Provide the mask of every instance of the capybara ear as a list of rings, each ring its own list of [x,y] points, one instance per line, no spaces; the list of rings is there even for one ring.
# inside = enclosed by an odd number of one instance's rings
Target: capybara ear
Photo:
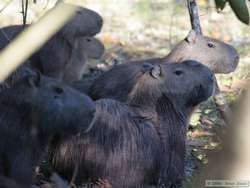
[[[27,81],[28,79],[28,83],[30,86],[36,88],[34,87],[39,87],[39,86],[41,82],[41,73],[38,71],[36,71],[35,74],[33,74],[29,76],[28,75]]]
[[[194,30],[191,30],[188,34],[186,38],[185,39],[188,43],[193,44],[196,42],[197,34]]]
[[[160,78],[161,73],[161,69],[160,65],[156,65],[155,63],[155,65],[148,63],[143,63],[142,68],[142,72],[144,73],[149,72],[149,73],[153,78],[158,79]]]

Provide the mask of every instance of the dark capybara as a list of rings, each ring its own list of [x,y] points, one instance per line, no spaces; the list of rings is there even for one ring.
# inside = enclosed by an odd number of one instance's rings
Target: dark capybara
[[[96,114],[86,134],[76,137],[67,139],[54,145],[51,157],[53,168],[66,178],[70,179],[76,166],[78,166],[77,183],[81,183],[85,181],[94,181],[99,178],[108,181],[115,188],[121,187],[130,188],[141,187],[152,184],[155,185],[160,184],[166,186],[175,186],[181,184],[184,174],[184,162],[186,131],[189,118],[195,106],[212,95],[214,88],[214,75],[207,67],[195,61],[186,61],[181,63],[173,63],[145,64],[139,63],[118,65],[107,72],[98,79],[99,83],[95,91],[107,91],[100,94],[103,98],[112,96],[111,99],[101,99],[96,102]],[[102,79],[108,78],[113,79],[118,79],[114,82],[105,82],[105,84],[100,85]],[[122,99],[127,103],[119,102],[113,99]]]
[[[63,76],[64,74],[63,81],[64,81],[69,84],[80,81],[80,79],[81,79],[85,69],[85,65],[89,58],[97,59],[101,57],[104,52],[105,48],[103,44],[97,39],[93,37],[80,37],[76,43],[77,45],[73,51],[72,54],[70,61],[63,71]],[[26,75],[32,74],[35,70],[30,61],[27,61],[26,63],[22,65],[13,73],[2,83],[0,85],[0,92],[7,88],[9,88],[13,85],[20,79]]]
[[[0,187],[3,188],[25,188],[17,184],[14,180],[0,175]]]
[[[99,59],[103,55],[105,48],[103,44],[97,39],[93,37],[81,37],[76,41],[75,48],[73,49],[70,61],[72,61],[65,67],[64,71],[64,75],[63,80],[68,83],[72,83],[72,82],[81,80],[81,79],[86,68],[86,62],[90,59]]]
[[[64,76],[64,72],[66,67],[70,67],[69,63],[73,62],[69,60],[72,59],[72,54],[77,47],[76,41],[80,38],[88,36],[90,37],[96,34],[101,30],[103,22],[102,17],[97,13],[91,10],[84,8],[78,7],[78,10],[73,18],[59,31],[39,50],[33,55],[32,55],[30,59],[32,63],[33,67],[37,68],[41,72],[46,75],[62,80]],[[12,26],[1,28],[0,39],[0,49],[4,48],[5,46],[23,30],[23,25],[16,25]],[[84,53],[84,48],[81,52]],[[96,44],[95,40],[93,44]],[[83,60],[83,66],[85,63]],[[91,40],[89,43],[93,42]],[[100,52],[98,50],[97,54]],[[102,44],[101,50],[103,46]],[[80,52],[80,50],[77,51]]]
[[[168,55],[162,58],[156,58],[140,60],[132,61],[125,63],[145,63],[145,62],[153,64],[162,62],[163,63],[172,63],[181,62],[185,60],[195,60],[201,62],[208,67],[215,73],[228,73],[233,72],[236,68],[238,64],[239,60],[239,55],[234,47],[221,41],[208,37],[197,34],[194,30],[191,30],[184,40],[180,41],[171,51]],[[72,84],[72,88],[73,87],[80,91],[84,91],[86,93],[90,92],[90,88],[93,83],[101,74],[97,74],[94,78],[88,79],[90,78],[84,78],[83,81]]]
[[[31,185],[35,166],[38,164],[43,153],[54,135],[70,135],[78,133],[79,131],[87,129],[95,113],[95,106],[90,98],[54,79],[35,74],[33,75],[27,76],[17,82],[12,88],[4,90],[0,94],[0,118],[1,122],[0,127],[0,175],[14,181],[19,185],[26,188]]]
[[[19,68],[10,75],[8,77],[4,82],[0,83],[0,92],[6,89],[10,88],[17,82],[24,77],[30,75],[35,74],[35,72],[32,68],[29,61],[26,62],[26,63],[18,67]]]

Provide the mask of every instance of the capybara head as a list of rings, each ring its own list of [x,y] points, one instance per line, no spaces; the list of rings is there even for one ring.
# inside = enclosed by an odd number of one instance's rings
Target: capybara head
[[[102,42],[97,39],[93,37],[81,37],[83,38],[79,39],[79,45],[78,43],[80,50],[81,48],[84,54],[85,52],[88,58],[99,59],[103,55],[105,48]]]
[[[62,83],[54,79],[47,77],[41,75],[36,73],[37,74],[30,75],[18,81],[13,87],[2,92],[0,96],[0,103],[13,107],[14,106],[19,109],[27,109],[30,113],[30,117],[34,123],[37,127],[38,131],[46,135],[61,134],[73,134],[78,132],[82,129],[86,129],[92,120],[95,112],[95,107],[93,102],[88,96],[84,95]]]
[[[196,61],[190,60],[179,63],[156,63],[152,64],[148,63],[131,63],[119,65],[113,68],[98,78],[93,84],[90,89],[90,94],[94,99],[107,98],[113,98],[122,101],[128,101],[130,104],[148,106],[154,107],[157,104],[159,99],[163,96],[167,97],[177,105],[182,107],[192,107],[205,100],[210,96],[211,96],[214,90],[214,75],[207,67]]]
[[[103,21],[102,17],[99,14],[92,10],[85,8],[81,7],[77,7],[76,15],[66,24],[62,30],[63,34],[67,36],[66,37],[67,39],[72,37],[89,36],[93,36],[98,33],[99,33],[102,27]]]
[[[219,40],[197,34],[194,30],[191,30],[187,37],[179,43],[174,48],[166,58],[171,62],[179,62],[190,59],[195,60],[201,62],[208,67],[215,73],[228,73],[233,72],[236,68],[238,64],[239,60],[239,55],[234,47]]]
[[[81,79],[86,68],[85,64],[86,64],[89,58],[97,59],[101,57],[103,55],[104,51],[104,45],[99,40],[94,38],[95,37],[81,37],[76,40],[75,44],[75,48],[73,48],[71,57],[70,62],[70,66],[69,66],[65,69],[64,76],[63,80],[67,83],[71,83],[75,81],[81,80]]]

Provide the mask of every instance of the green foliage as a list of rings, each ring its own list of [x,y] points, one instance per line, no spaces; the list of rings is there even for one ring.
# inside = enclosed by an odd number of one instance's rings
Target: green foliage
[[[240,21],[241,21],[246,24],[249,24],[249,13],[247,5],[246,6],[246,1],[244,0],[228,0],[229,3],[232,9]]]
[[[226,2],[228,2],[230,6],[239,20],[244,23],[248,25],[249,25],[249,13],[248,8],[246,2],[246,0],[215,0],[216,8],[219,11],[223,10],[226,4]]]

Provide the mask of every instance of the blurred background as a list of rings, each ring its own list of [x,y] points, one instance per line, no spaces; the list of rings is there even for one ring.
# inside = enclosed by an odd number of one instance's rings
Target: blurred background
[[[83,0],[67,0],[67,2],[93,9],[103,16],[104,20],[104,26],[98,37],[105,45],[107,51],[99,62],[93,60],[89,62],[89,67],[100,66],[110,64],[115,61],[127,61],[133,59],[142,59],[163,56],[168,54],[172,47],[187,35],[191,27],[186,1],[182,0]],[[250,67],[250,36],[249,27],[238,20],[229,6],[219,13],[216,10],[214,0],[199,0],[198,2],[201,25],[204,35],[219,39],[233,45],[238,51],[240,55],[240,62],[238,68],[234,73],[223,75],[217,75],[218,80],[221,91],[226,100],[226,104],[231,107],[234,106],[241,95],[245,90],[250,77],[249,73]],[[187,167],[186,171],[187,177],[192,177],[193,171],[200,165],[205,165],[209,163],[207,156],[211,150],[218,150],[222,147],[221,136],[225,133],[228,126],[219,109],[211,98],[197,109],[192,118],[190,123],[188,135]],[[16,24],[22,24],[21,4],[21,0],[0,0],[0,27]],[[29,4],[27,20],[27,24],[34,22],[38,19],[49,9],[55,5],[56,1],[52,0],[37,0],[35,5],[32,0]]]

